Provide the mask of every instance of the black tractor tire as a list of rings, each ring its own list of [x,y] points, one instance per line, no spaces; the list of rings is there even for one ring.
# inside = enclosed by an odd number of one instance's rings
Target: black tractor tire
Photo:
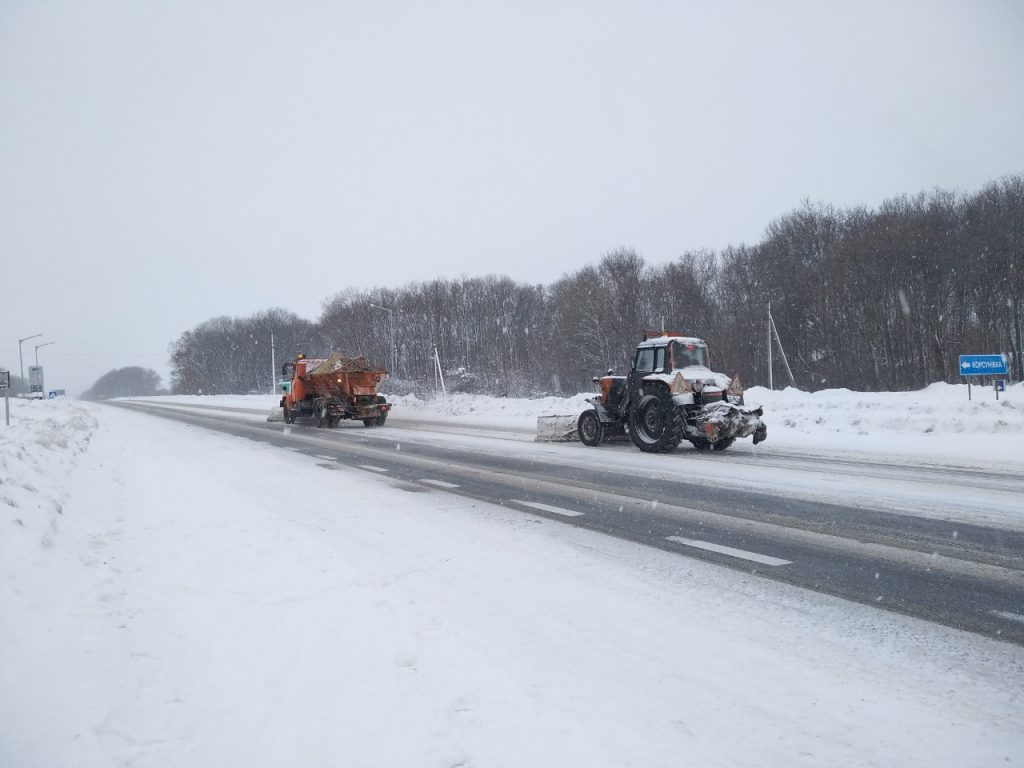
[[[635,445],[644,452],[657,453],[671,451],[677,447],[682,438],[684,419],[681,410],[676,408],[668,389],[661,385],[650,385],[645,387],[639,400],[629,413],[629,434]]]
[[[376,426],[384,426],[387,419],[388,411],[383,409],[381,409],[375,422]],[[377,395],[376,402],[380,405],[386,405],[387,403],[385,396]]]
[[[714,443],[709,442],[705,439],[699,438],[690,440],[697,450],[706,451],[725,451],[734,444],[736,438],[727,438]]]
[[[579,417],[577,423],[577,430],[580,442],[587,446],[595,447],[601,444],[604,434],[604,430],[598,414],[595,409],[590,409],[583,412]]]
[[[377,417],[369,419],[362,419],[363,426],[368,428],[371,427],[376,426],[377,422]]]
[[[283,420],[285,424],[290,424],[294,423],[295,419],[294,413],[286,405],[282,407],[283,413]]]

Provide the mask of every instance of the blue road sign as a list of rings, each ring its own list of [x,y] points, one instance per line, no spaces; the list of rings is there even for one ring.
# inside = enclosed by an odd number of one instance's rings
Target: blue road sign
[[[959,362],[960,376],[1004,375],[1008,374],[1008,366],[1006,356],[999,354],[994,355],[959,355]]]

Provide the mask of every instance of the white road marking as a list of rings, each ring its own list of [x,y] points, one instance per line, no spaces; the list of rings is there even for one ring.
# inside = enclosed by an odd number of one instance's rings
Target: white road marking
[[[989,613],[998,617],[1017,622],[1024,623],[1024,615],[1005,611],[991,610]]]
[[[318,454],[313,455],[317,458],[329,461],[333,461],[335,457],[331,456],[324,455]]]
[[[511,499],[510,501],[513,503],[539,510],[570,517],[582,516],[584,513],[573,510],[557,507],[541,503],[522,500]]]
[[[371,471],[380,473],[384,473],[388,472],[388,469],[372,465],[357,465],[361,468]]]
[[[668,540],[677,543],[696,548],[707,550],[772,566],[792,565],[791,561],[725,546],[704,541],[688,539],[676,536],[668,536]]]
[[[444,481],[431,479],[422,479],[421,477],[420,482],[442,488],[449,489],[459,488],[460,486],[456,484],[450,483]]]

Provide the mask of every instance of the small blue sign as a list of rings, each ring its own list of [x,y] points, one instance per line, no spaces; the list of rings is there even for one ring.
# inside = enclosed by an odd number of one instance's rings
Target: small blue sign
[[[1000,354],[994,355],[959,355],[959,368],[961,376],[981,376],[1008,375],[1008,365],[1006,357]]]
[[[997,392],[1005,392],[1006,388],[1006,380],[1000,379],[995,381],[994,385]]]

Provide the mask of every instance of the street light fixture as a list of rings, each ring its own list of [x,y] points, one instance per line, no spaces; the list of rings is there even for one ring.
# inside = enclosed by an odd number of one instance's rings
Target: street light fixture
[[[394,311],[395,310],[372,303],[371,302],[370,307],[384,311],[389,314],[391,357],[392,361],[391,368],[391,372],[392,376],[397,375],[396,369],[397,367],[397,349],[395,341],[395,330]]]
[[[38,333],[30,336],[19,339],[19,355],[20,377],[22,382],[22,386],[24,386],[24,375],[22,353],[22,346],[23,341],[32,339],[43,335],[42,333]]]
[[[39,363],[38,358],[38,349],[50,345],[55,344],[55,341],[51,341],[35,346],[35,364],[38,368]]]

